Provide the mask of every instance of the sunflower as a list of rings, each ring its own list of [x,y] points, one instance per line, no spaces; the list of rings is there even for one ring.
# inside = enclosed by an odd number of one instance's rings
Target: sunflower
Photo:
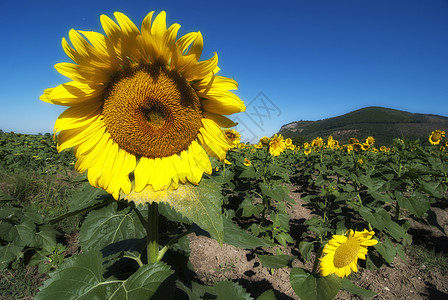
[[[304,150],[304,153],[307,157],[312,151],[312,149],[310,148],[306,149],[308,150]]]
[[[252,145],[257,149],[262,149],[263,148],[263,144],[260,142],[257,144]]]
[[[347,149],[347,152],[350,153],[351,151],[355,151],[354,150],[353,144],[348,144],[350,145],[346,145]]]
[[[365,151],[369,149],[370,145],[369,143],[362,143],[364,144],[360,144],[361,150]]]
[[[250,166],[251,165],[251,161],[247,158],[245,158],[244,161],[243,165],[244,164],[246,166]]]
[[[437,130],[432,132],[429,138],[429,142],[433,145],[438,145],[443,137],[445,137],[445,131]]]
[[[223,130],[223,131],[225,135],[228,139],[229,140],[231,145],[232,145],[232,148],[238,147],[238,146],[240,142],[241,134],[236,131],[235,129],[231,129],[227,128]]]
[[[323,146],[323,139],[321,137],[317,137],[312,141],[311,145],[312,147],[316,146],[319,147]]]
[[[382,152],[386,152],[387,147],[383,145],[383,146],[380,147],[380,151]]]
[[[356,138],[350,138],[349,140],[349,144],[354,144],[359,143],[359,140]]]
[[[40,99],[46,102],[70,107],[57,118],[54,130],[58,140],[57,151],[73,147],[77,160],[75,167],[79,173],[87,172],[90,184],[104,189],[118,199],[120,194],[129,195],[128,200],[134,200],[142,192],[162,191],[169,188],[175,190],[180,183],[199,184],[203,173],[211,174],[212,170],[209,155],[224,161],[231,145],[220,127],[229,127],[237,125],[225,116],[246,110],[244,104],[231,90],[237,89],[237,82],[228,78],[214,75],[219,71],[217,54],[207,60],[199,61],[204,46],[201,32],[191,32],[177,39],[179,23],[166,27],[166,14],[163,10],[153,19],[153,11],[144,18],[140,31],[127,16],[118,12],[114,13],[117,23],[105,15],[99,17],[106,35],[95,32],[70,30],[69,35],[72,46],[63,37],[62,45],[65,52],[75,63],[59,63],[54,66],[58,72],[72,80],[54,88],[46,89]]]
[[[269,144],[270,140],[267,136],[262,137],[259,141],[259,143],[260,143],[265,146]]]
[[[357,263],[358,259],[366,260],[367,248],[368,246],[372,246],[378,243],[378,241],[373,239],[374,231],[364,229],[364,231],[358,231],[348,230],[346,235],[333,235],[332,239],[325,245],[323,251],[324,257],[319,259],[320,263],[321,276],[327,276],[334,273],[341,278],[349,275],[352,271],[357,272]]]
[[[370,145],[374,144],[375,143],[375,139],[371,136],[370,136],[366,139],[366,143]]]
[[[281,134],[279,135],[275,134],[273,138],[272,137],[269,143],[269,151],[272,156],[278,156],[285,150],[286,146],[283,138]]]
[[[291,138],[287,138],[285,141],[285,145],[288,147],[292,145],[292,139]]]

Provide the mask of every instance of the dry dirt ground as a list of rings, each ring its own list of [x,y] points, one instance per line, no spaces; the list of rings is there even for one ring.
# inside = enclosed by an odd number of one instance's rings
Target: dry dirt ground
[[[277,290],[277,299],[298,299],[289,283],[289,268],[278,269],[271,273],[268,269],[263,267],[256,255],[258,250],[246,250],[225,244],[221,247],[216,241],[206,237],[190,234],[191,259],[199,280],[207,284],[229,279],[239,283],[255,297],[267,290],[272,289]],[[439,272],[430,272],[411,255],[408,255],[406,262],[397,256],[391,266],[383,265],[380,269],[373,271],[361,267],[359,272],[351,275],[350,279],[357,285],[378,293],[373,299],[448,299],[448,276],[444,276]],[[448,237],[435,228],[411,221],[412,225],[410,231],[414,236],[414,242],[432,243],[435,248],[448,253]],[[296,201],[296,205],[290,209],[291,225],[292,230],[300,231],[304,221],[310,218],[312,212],[305,207],[299,193],[294,191],[290,194]],[[439,223],[448,233],[448,213],[446,209],[435,208]],[[292,266],[312,270],[312,262],[305,263],[297,259],[293,261]],[[340,291],[336,299],[363,299],[344,291]],[[283,254],[298,255],[297,244],[290,247],[282,248]],[[292,232],[293,237],[301,235]]]

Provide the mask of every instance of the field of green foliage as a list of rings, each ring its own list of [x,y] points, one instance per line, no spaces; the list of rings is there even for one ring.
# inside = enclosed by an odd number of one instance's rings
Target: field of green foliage
[[[155,217],[147,206],[115,200],[104,191],[90,186],[84,174],[78,175],[73,170],[75,159],[71,151],[57,152],[53,136],[1,133],[0,138],[0,268],[1,272],[0,297],[7,299],[34,297],[38,299],[60,299],[60,293],[72,295],[72,299],[209,299],[276,299],[277,291],[269,290],[260,295],[251,295],[238,282],[223,281],[208,285],[195,281],[189,260],[190,250],[188,234],[205,235],[223,243],[246,249],[265,249],[257,255],[263,266],[274,272],[280,268],[290,268],[290,285],[300,299],[333,299],[341,289],[369,299],[377,294],[357,286],[348,277],[332,274],[323,277],[319,259],[326,253],[324,247],[334,235],[345,236],[350,229],[356,232],[373,231],[375,243],[368,248],[364,267],[371,269],[390,267],[396,256],[406,259],[405,248],[413,243],[409,230],[411,219],[438,229],[445,235],[433,207],[447,202],[448,170],[448,143],[441,134],[436,142],[396,139],[390,147],[376,145],[372,137],[363,142],[353,138],[346,146],[329,137],[323,141],[320,137],[299,146],[278,137],[262,139],[258,145],[238,144],[228,153],[226,164],[213,160],[213,173],[204,176],[199,186],[173,192],[171,202],[158,204],[158,222],[160,246],[158,260],[149,264],[146,237],[150,235],[148,223]],[[313,212],[313,216],[307,220],[298,240],[292,237],[288,209],[294,204],[289,188],[293,184],[306,191],[302,198]],[[292,267],[293,260],[314,261],[311,269]],[[297,255],[284,254],[278,246],[295,248]]]

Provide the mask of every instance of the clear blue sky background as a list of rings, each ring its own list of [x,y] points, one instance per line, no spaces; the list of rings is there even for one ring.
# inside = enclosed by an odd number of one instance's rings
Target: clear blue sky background
[[[215,50],[218,54],[222,75],[235,78],[239,83],[238,96],[249,104],[261,91],[276,107],[276,112],[263,123],[257,134],[270,135],[278,130],[282,124],[297,120],[316,120],[336,116],[367,106],[381,106],[413,112],[448,115],[448,0],[352,0],[244,1],[99,1],[50,1],[0,0],[1,47],[2,67],[0,73],[0,130],[26,133],[51,132],[55,121],[64,108],[37,100],[45,89],[69,81],[53,68],[55,63],[69,61],[61,47],[61,40],[71,28],[103,32],[99,19],[101,13],[112,17],[114,11],[123,12],[139,26],[147,12],[166,10],[169,25],[176,22],[182,25],[179,36],[198,29],[203,33],[205,46],[202,59],[209,59]],[[256,126],[247,121],[248,126]],[[244,113],[239,118],[244,119]]]

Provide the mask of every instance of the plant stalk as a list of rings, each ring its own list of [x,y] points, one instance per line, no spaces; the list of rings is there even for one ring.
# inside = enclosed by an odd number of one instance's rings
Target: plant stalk
[[[148,218],[146,226],[147,236],[147,251],[148,263],[154,263],[158,261],[159,253],[159,247],[158,224],[158,203],[153,202],[149,204],[148,213]]]

